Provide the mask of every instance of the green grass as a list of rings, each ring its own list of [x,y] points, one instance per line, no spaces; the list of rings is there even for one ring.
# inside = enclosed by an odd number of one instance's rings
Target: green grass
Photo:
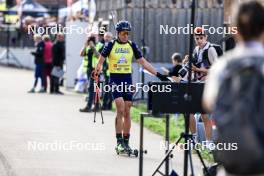
[[[148,117],[144,119],[144,126],[149,129],[155,133],[156,133],[163,136],[165,135],[165,118],[160,118]],[[182,132],[183,126],[184,128],[183,118],[178,118],[180,119],[176,122],[175,122],[174,118],[170,118],[170,140],[173,141],[179,137],[181,132]],[[132,107],[131,110],[131,117],[134,122],[139,122],[140,113],[142,112],[146,112],[146,109],[141,107],[140,108],[134,107]]]
[[[155,133],[160,135],[165,136],[165,118],[158,118],[150,117],[146,117],[144,120],[144,127],[145,127]],[[176,121],[172,114],[171,116],[170,121],[169,127],[170,125],[170,141],[173,142],[177,140],[180,136],[181,133],[184,132],[184,120],[183,115],[179,115],[181,116]],[[147,106],[144,104],[139,104],[137,105],[132,107],[131,110],[131,117],[132,121],[139,123],[140,117],[140,113],[142,112],[146,112],[147,110]],[[201,150],[202,157],[208,161],[209,162],[213,162],[213,157],[211,153],[207,150]],[[115,106],[113,106],[114,108],[113,110],[115,111]],[[180,141],[183,142],[183,141],[184,140]]]

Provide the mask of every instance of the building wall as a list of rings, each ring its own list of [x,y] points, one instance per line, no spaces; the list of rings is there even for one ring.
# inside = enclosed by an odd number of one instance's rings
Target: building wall
[[[146,44],[150,49],[150,53],[146,56],[153,62],[170,62],[171,55],[175,52],[179,52],[184,55],[188,53],[189,47],[189,35],[181,34],[160,34],[160,25],[171,27],[184,27],[188,24],[190,24],[190,17],[191,13],[190,8],[190,1],[182,0],[177,0],[177,4],[172,4],[172,1],[168,0],[146,0],[145,23],[143,28],[143,0],[132,0],[131,4],[126,5],[124,0],[97,0],[97,17],[103,18],[107,20],[111,11],[116,12],[117,20],[126,19],[130,21],[133,27],[131,38],[134,41],[140,46],[142,46],[143,32],[145,29],[145,35],[144,40]],[[212,1],[199,0],[197,4],[198,8],[196,12],[196,25],[200,25],[204,24],[216,27],[223,26],[223,6],[220,6]],[[209,40],[215,43],[223,37],[222,35],[210,35]],[[112,22],[110,22],[110,31],[114,32],[114,26]]]

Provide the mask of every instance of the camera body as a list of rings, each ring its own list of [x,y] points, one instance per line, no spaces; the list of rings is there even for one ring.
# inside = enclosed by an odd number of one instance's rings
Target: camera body
[[[189,63],[190,61],[186,62],[188,63],[185,63],[179,71],[178,74],[179,72],[179,74],[182,78],[185,77],[189,70],[190,69],[192,68],[189,68]],[[191,58],[191,63],[198,67],[199,67],[198,59],[197,58],[193,56],[192,58]]]
[[[187,62],[187,63],[183,65],[181,69],[180,69],[178,73],[182,78],[185,77],[188,72],[189,68],[189,62]]]

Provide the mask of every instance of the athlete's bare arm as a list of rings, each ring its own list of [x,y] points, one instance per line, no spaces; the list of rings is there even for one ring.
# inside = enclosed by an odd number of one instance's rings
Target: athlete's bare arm
[[[139,59],[137,59],[137,62],[142,65],[145,69],[151,73],[156,76],[157,74],[157,72],[153,66],[143,57]]]

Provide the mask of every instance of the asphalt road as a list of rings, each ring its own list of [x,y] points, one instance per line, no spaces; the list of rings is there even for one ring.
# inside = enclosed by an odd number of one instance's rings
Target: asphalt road
[[[102,125],[99,116],[97,122],[93,124],[93,113],[79,113],[78,109],[84,105],[84,97],[65,90],[65,96],[35,93],[33,95],[26,92],[32,87],[33,81],[33,72],[31,71],[4,67],[0,66],[0,175],[3,176],[124,176],[137,176],[139,163],[138,158],[129,158],[125,156],[117,156],[114,150],[116,142],[114,128],[114,113],[109,111],[104,112],[105,124]],[[148,151],[144,161],[144,175],[151,175],[161,160],[164,155],[164,150],[160,148],[160,143],[164,140],[162,136],[156,135],[145,129],[145,147]],[[170,164],[181,176],[183,165],[183,151],[177,149],[174,153],[174,158]],[[134,123],[132,125],[131,146],[139,148],[139,125]],[[197,173],[201,172],[201,165],[194,155],[194,168]]]

